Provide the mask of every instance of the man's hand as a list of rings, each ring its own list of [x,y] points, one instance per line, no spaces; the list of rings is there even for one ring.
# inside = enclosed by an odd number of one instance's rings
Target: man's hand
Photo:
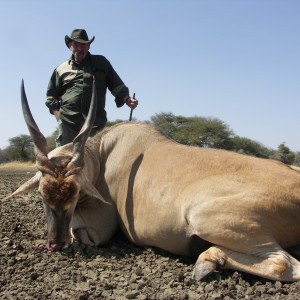
[[[58,119],[59,110],[54,110],[53,113],[56,119]]]
[[[127,99],[126,103],[130,108],[134,109],[138,106],[139,102],[139,101],[130,97],[130,98]]]
[[[131,97],[127,97],[126,102],[126,103],[130,108],[134,109],[136,108],[138,104],[138,100],[135,99]]]

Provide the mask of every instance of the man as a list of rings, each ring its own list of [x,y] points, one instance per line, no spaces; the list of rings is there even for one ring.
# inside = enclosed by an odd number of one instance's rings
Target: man
[[[98,100],[96,117],[92,131],[92,135],[103,128],[107,121],[105,108],[106,94],[107,88],[115,98],[116,106],[121,107],[126,103],[130,108],[135,109],[139,102],[129,96],[129,91],[108,60],[103,55],[93,55],[89,53],[90,45],[94,40],[94,36],[90,41],[85,29],[74,29],[70,37],[65,35],[65,43],[72,53],[71,58],[60,65],[55,69],[51,77],[48,87],[46,105],[49,109],[50,113],[54,114],[58,122],[58,127],[59,135],[57,139],[57,145],[60,146],[72,142],[80,130],[88,113],[92,94],[93,76],[96,80],[97,96]]]

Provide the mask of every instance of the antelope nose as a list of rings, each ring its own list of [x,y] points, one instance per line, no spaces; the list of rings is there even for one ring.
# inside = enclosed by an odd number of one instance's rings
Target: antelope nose
[[[55,240],[49,240],[46,245],[47,250],[52,252],[53,251],[59,251],[64,249],[68,247],[69,247],[69,243],[63,242],[60,243]]]

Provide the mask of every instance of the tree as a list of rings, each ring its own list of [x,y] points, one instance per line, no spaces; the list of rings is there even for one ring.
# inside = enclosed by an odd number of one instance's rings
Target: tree
[[[296,166],[300,166],[300,152],[296,152],[295,155],[293,164]]]
[[[273,158],[282,162],[289,165],[294,163],[295,155],[285,144],[286,143],[283,143],[279,145],[277,150]]]
[[[56,148],[56,139],[58,135],[58,129],[56,129],[52,134],[51,136],[47,137],[46,136],[48,151],[49,152],[55,148]]]
[[[33,149],[33,143],[32,138],[28,135],[24,135],[24,134],[9,139],[9,143],[10,143],[7,149],[7,152],[8,158],[11,162],[12,160],[23,161],[34,160]]]
[[[6,154],[4,150],[0,149],[0,163],[6,162],[7,161]]]
[[[107,121],[106,126],[109,127],[113,126],[119,123],[122,123],[124,121],[122,120],[118,119],[114,121]]]
[[[250,139],[243,137],[236,136],[232,138],[232,143],[233,145],[232,150],[241,153],[249,155],[256,156],[254,157],[268,158],[272,155],[272,151],[265,147],[261,144]]]
[[[231,138],[233,133],[223,121],[215,118],[193,117],[176,116],[171,113],[161,113],[151,117],[152,124],[164,134],[170,138],[182,144],[204,147],[230,149],[232,145]]]
[[[151,122],[154,126],[155,127],[165,135],[171,138],[176,130],[176,126],[175,117],[172,113],[162,113],[158,114],[154,114],[156,115],[151,117]]]

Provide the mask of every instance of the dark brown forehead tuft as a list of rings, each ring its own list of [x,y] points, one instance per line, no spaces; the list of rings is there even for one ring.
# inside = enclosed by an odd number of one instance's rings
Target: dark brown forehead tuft
[[[58,210],[62,209],[66,209],[71,206],[79,190],[78,185],[73,176],[67,177],[68,178],[61,177],[55,178],[51,176],[45,175],[41,181],[40,185],[40,189],[43,197],[45,201],[50,207]]]

